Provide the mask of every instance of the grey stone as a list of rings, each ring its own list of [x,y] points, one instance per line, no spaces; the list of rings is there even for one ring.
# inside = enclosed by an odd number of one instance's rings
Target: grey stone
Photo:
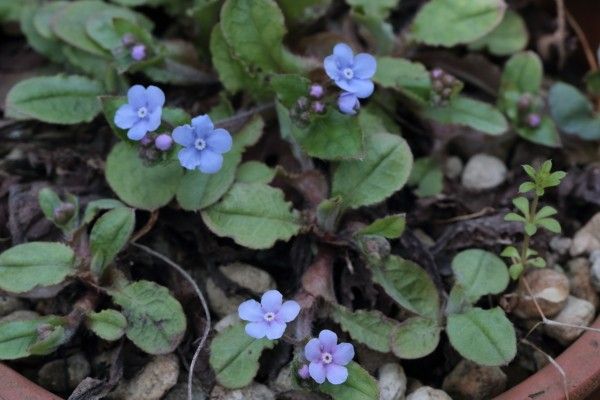
[[[569,296],[567,303],[560,313],[553,318],[554,321],[571,325],[587,327],[593,321],[595,314],[595,307],[588,301],[571,296]],[[579,337],[584,331],[584,329],[568,326],[554,325],[550,323],[545,325],[544,328],[547,334],[555,339],[563,345],[568,345]]]
[[[452,400],[452,398],[447,394],[444,391],[427,386],[423,386],[407,396],[405,400]]]
[[[172,354],[157,356],[147,363],[139,373],[132,379],[126,382],[122,382],[116,390],[108,397],[115,400],[159,400],[172,388],[176,385],[178,379],[180,366],[177,357]]]
[[[596,250],[600,250],[600,213],[596,213],[574,236],[572,245],[570,249],[570,254],[573,256],[577,256],[586,253],[591,253]]]
[[[499,367],[482,366],[467,360],[463,360],[445,377],[442,387],[454,400],[488,400],[503,392],[507,381],[507,377]]]
[[[275,400],[275,395],[267,386],[260,384],[254,383],[242,389],[230,390],[226,389],[220,386],[215,386],[210,396],[210,400]]]
[[[444,168],[444,172],[446,176],[450,179],[454,179],[458,178],[461,174],[464,166],[462,161],[459,157],[455,156],[451,156],[446,159]]]
[[[13,312],[18,310],[22,310],[26,308],[26,304],[21,300],[15,297],[9,296],[0,296],[0,317],[5,316]]]
[[[506,177],[507,169],[503,162],[496,157],[485,154],[477,154],[469,159],[462,173],[462,185],[466,188],[474,191],[492,189],[497,187],[503,183]]]
[[[43,386],[52,391],[63,392],[68,391],[73,389],[91,373],[90,364],[82,353],[77,353],[65,359],[54,360],[43,365],[38,372],[38,383]]]
[[[378,375],[379,379],[378,383],[380,391],[380,400],[404,400],[407,387],[407,378],[401,365],[397,363],[387,363],[380,367]]]

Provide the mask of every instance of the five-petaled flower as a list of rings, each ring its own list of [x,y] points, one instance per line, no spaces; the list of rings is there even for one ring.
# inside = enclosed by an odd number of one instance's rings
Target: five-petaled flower
[[[161,120],[162,110],[165,100],[165,96],[162,90],[155,86],[149,86],[146,88],[140,85],[134,85],[128,91],[127,95],[128,99],[128,103],[121,106],[117,111],[114,118],[115,125],[122,129],[128,129],[127,135],[129,139],[137,141],[141,140],[147,133],[155,130],[160,126]]]
[[[294,320],[298,315],[300,311],[300,307],[297,302],[290,300],[283,302],[282,294],[276,290],[269,290],[263,294],[260,303],[254,300],[248,300],[239,305],[238,311],[239,316],[242,320],[249,321],[245,328],[246,333],[250,336],[258,339],[266,337],[271,340],[278,339],[282,337],[288,323]]]
[[[322,330],[319,335],[318,339],[314,338],[309,341],[305,347],[304,352],[305,358],[310,362],[309,367],[309,374],[317,383],[322,384],[326,380],[335,385],[344,383],[348,377],[348,371],[345,366],[354,358],[354,348],[352,344],[348,343],[343,343],[337,344],[338,339],[336,334],[329,330]]]
[[[222,154],[228,152],[232,146],[232,138],[230,134],[227,130],[221,128],[215,129],[213,123],[208,115],[201,115],[192,119],[191,125],[185,125],[175,128],[172,134],[174,141],[184,147],[179,151],[178,156],[180,163],[184,168],[192,170],[197,169],[203,173],[210,174],[216,173],[221,169],[223,162],[223,158]]]
[[[338,87],[347,92],[355,94],[359,98],[367,98],[373,93],[374,85],[371,79],[374,75],[376,71],[377,63],[375,59],[372,55],[365,53],[354,55],[352,50],[347,44],[339,43],[334,47],[332,55],[328,56],[324,59],[324,65],[325,71],[330,78],[333,79]]]

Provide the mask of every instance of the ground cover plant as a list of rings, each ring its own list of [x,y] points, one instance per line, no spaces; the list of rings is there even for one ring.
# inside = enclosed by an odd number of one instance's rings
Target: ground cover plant
[[[344,400],[491,399],[551,362],[566,389],[570,383],[555,358],[592,325],[600,299],[600,228],[598,43],[575,4],[565,8],[563,1],[445,0],[226,0],[0,1],[3,46],[0,51],[3,103],[0,127],[0,360],[53,392],[70,399],[327,399]]]

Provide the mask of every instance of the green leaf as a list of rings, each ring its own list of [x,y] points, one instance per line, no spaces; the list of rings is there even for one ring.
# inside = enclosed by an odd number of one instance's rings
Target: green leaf
[[[396,321],[389,319],[380,312],[376,310],[358,310],[354,312],[347,308],[339,305],[333,307],[331,318],[340,325],[345,332],[348,332],[352,339],[365,345],[371,349],[384,353],[391,352],[390,341],[391,333],[396,326],[399,325]]]
[[[172,159],[147,167],[139,157],[137,147],[123,141],[114,146],[106,161],[105,175],[109,185],[122,201],[134,207],[146,210],[155,210],[169,203],[175,194],[184,171],[177,161]]]
[[[278,0],[277,2],[285,16],[286,22],[288,26],[308,23],[313,22],[326,14],[333,0]]]
[[[518,264],[514,264],[509,267],[509,273],[511,277],[513,280],[517,280],[520,276],[524,269],[523,264],[521,263],[516,263]]]
[[[386,19],[391,11],[397,6],[400,0],[346,0],[346,3],[353,8],[362,12],[366,15],[377,17],[381,19]]]
[[[357,234],[362,235],[379,235],[391,239],[399,238],[405,230],[406,223],[405,214],[396,214],[394,215],[390,215],[376,220],[369,225],[361,229]]]
[[[537,212],[535,217],[536,219],[549,217],[557,214],[558,212],[556,209],[550,206],[544,206]]]
[[[413,23],[412,32],[416,40],[429,45],[451,47],[459,44],[470,43],[486,35],[498,26],[502,20],[506,7],[504,0],[433,0],[422,6]]]
[[[411,174],[408,180],[408,184],[412,186],[417,186],[415,194],[420,197],[428,197],[440,194],[443,190],[443,173],[441,168],[437,161],[430,157],[423,157],[415,160]]]
[[[430,76],[427,70],[422,64],[399,58],[387,57],[379,57],[377,60],[377,70],[373,79],[377,84],[385,88],[397,90],[410,99],[421,105],[428,104],[431,90],[431,81]]]
[[[561,143],[560,137],[555,125],[551,118],[547,116],[543,116],[540,125],[536,128],[531,128],[522,126],[516,127],[517,133],[522,137],[534,143],[535,143],[551,147],[559,147]]]
[[[388,295],[404,308],[421,316],[429,318],[437,321],[439,310],[439,296],[436,287],[426,271],[412,261],[407,260],[391,254],[381,265],[372,265],[373,280],[383,288]]]
[[[215,174],[205,174],[197,170],[187,170],[181,180],[177,189],[176,197],[178,202],[183,209],[191,211],[198,211],[210,206],[217,202],[229,189],[234,182],[237,167],[241,161],[242,156],[239,151],[231,151],[223,155],[223,165],[220,171]]]
[[[303,69],[293,60],[293,56],[283,47],[283,38],[286,32],[283,14],[274,0],[226,0],[221,10],[221,27],[224,37],[235,53],[242,61],[250,65],[255,66],[267,72],[299,72]]]
[[[290,210],[292,204],[285,201],[283,194],[280,190],[263,184],[255,183],[251,184],[235,183],[223,199],[219,202],[202,211],[202,219],[212,232],[220,236],[230,237],[237,243],[248,248],[261,249],[272,247],[277,240],[282,240],[286,241],[299,232],[301,227],[299,217],[296,211]]]
[[[247,161],[239,166],[235,178],[237,182],[246,183],[262,183],[267,184],[272,181],[276,174],[276,170],[269,167],[265,164],[261,162],[255,161]]]
[[[398,357],[402,359],[415,359],[425,357],[435,350],[439,342],[441,329],[436,322],[430,319],[421,317],[411,317],[400,324],[393,333],[391,344],[393,353]]]
[[[279,102],[287,108],[290,109],[294,106],[299,98],[308,96],[310,89],[310,80],[300,75],[286,74],[281,74],[271,77],[271,86],[277,95]]]
[[[54,18],[52,25],[53,33],[63,41],[77,48],[96,55],[107,57],[109,53],[88,36],[85,25],[88,20],[98,15],[104,11],[118,9],[118,8],[101,1],[89,0],[83,1],[73,2],[59,12]]]
[[[504,116],[493,106],[487,103],[466,97],[462,96],[457,96],[451,100],[447,106],[432,106],[428,107],[423,110],[423,115],[427,118],[446,124],[452,124],[471,127],[476,130],[492,135],[500,135],[508,130],[508,124]]]
[[[79,221],[79,199],[75,196],[68,194],[63,202],[51,188],[43,188],[38,195],[38,202],[42,211],[47,219],[52,222],[63,231],[67,235],[77,228]]]
[[[57,350],[61,345],[65,343],[71,338],[71,334],[67,333],[64,327],[59,324],[54,325],[48,324],[46,325],[38,326],[38,340],[29,347],[28,352],[32,355],[47,355]],[[44,332],[43,336],[39,334],[40,329]]]
[[[540,89],[543,76],[543,68],[542,63],[539,57],[536,53],[529,51],[514,54],[505,64],[501,79],[501,92],[511,91],[515,91],[521,94],[526,93],[538,93]]]
[[[586,140],[595,140],[600,139],[600,114],[596,113],[590,102],[576,87],[560,82],[553,85],[549,93],[549,105],[552,116],[561,130],[567,133],[576,135]]]
[[[124,287],[110,291],[113,301],[122,308],[122,313],[127,320],[126,335],[137,347],[150,354],[166,354],[172,352],[179,344],[185,333],[186,327],[186,318],[181,305],[170,293],[168,289],[153,282],[142,280],[130,284]]]
[[[560,224],[556,219],[552,218],[544,218],[536,220],[536,224],[539,226],[544,228],[554,233],[560,233],[562,230]]]
[[[448,316],[447,333],[453,347],[464,357],[481,365],[490,366],[507,365],[516,356],[516,334],[513,326],[500,307],[492,309],[486,310],[475,308],[463,314],[453,314]]]
[[[499,56],[507,56],[522,50],[526,47],[529,37],[526,25],[522,17],[517,13],[511,10],[507,10],[501,23],[495,29],[485,36],[469,45],[469,48],[475,50],[487,48],[490,53]]]
[[[51,316],[29,320],[19,320],[4,322],[0,323],[0,360],[12,360],[26,357],[32,354],[30,348],[38,343],[39,333],[38,329],[44,327],[46,332],[49,328],[55,331],[61,318]],[[44,349],[38,348],[39,354],[45,353],[41,350],[48,350],[48,346]]]
[[[105,119],[108,124],[113,132],[117,137],[123,141],[129,141],[127,134],[127,130],[124,130],[117,127],[114,122],[114,118],[117,111],[123,104],[127,103],[126,97],[120,96],[100,96],[99,99]]]
[[[37,52],[44,55],[52,61],[58,63],[64,62],[64,57],[61,50],[65,48],[63,47],[56,37],[52,36],[47,37],[42,35],[35,25],[35,17],[39,9],[37,5],[29,4],[23,7],[20,18],[20,27],[27,40],[28,44]]]
[[[512,200],[514,206],[524,215],[526,219],[528,219],[530,214],[529,204],[529,200],[525,197],[517,197]]]
[[[107,309],[99,312],[93,312],[87,315],[86,320],[86,326],[101,338],[108,341],[114,341],[120,339],[124,334],[128,323],[124,315],[115,310],[111,309]]]
[[[216,24],[212,31],[210,39],[210,50],[212,58],[212,62],[219,76],[221,82],[227,91],[231,93],[235,93],[249,86],[250,78],[243,64],[237,59],[234,56],[231,49],[225,39],[220,24]]]
[[[97,220],[92,229],[90,235],[90,244],[91,260],[90,269],[96,276],[101,277],[105,268],[111,263],[118,253],[127,243],[132,233],[135,226],[135,213],[133,209],[124,207],[119,207],[108,211]]]
[[[387,55],[392,53],[394,49],[396,38],[392,24],[389,23],[376,16],[365,14],[360,11],[351,11],[351,18],[359,25],[361,34],[369,44],[371,46],[375,48],[377,54]]]
[[[379,400],[379,388],[376,380],[365,370],[358,363],[352,362],[346,366],[348,370],[348,378],[343,384],[335,385],[326,382],[318,387],[320,391],[329,395],[335,400]]]
[[[327,160],[334,160],[354,158],[358,157],[363,149],[363,132],[356,118],[353,116],[343,114],[338,111],[334,107],[330,106],[325,114],[314,115],[307,128],[303,128],[295,124],[292,124],[292,134],[301,146],[310,156]]]
[[[261,116],[256,116],[247,123],[234,135],[232,151],[241,153],[247,148],[256,144],[260,139],[263,133],[264,128],[265,124]]]
[[[102,210],[108,210],[121,207],[125,207],[125,204],[115,199],[101,199],[92,201],[87,205],[84,215],[82,223],[84,224],[88,224],[93,221],[97,214]]]
[[[412,154],[405,140],[398,136],[387,133],[378,133],[370,136],[366,147],[366,154],[363,160],[344,161],[339,163],[335,169],[333,176],[332,190],[333,196],[341,196],[345,206],[352,208],[379,203],[402,188],[407,181],[412,167],[413,159]]]
[[[273,348],[276,342],[265,338],[261,339],[254,339],[245,333],[245,323],[239,323],[224,330],[216,335],[212,341],[210,347],[210,364],[215,373],[217,382],[221,385],[230,389],[241,388],[251,383],[257,372],[259,367],[258,361],[263,350]]]
[[[468,249],[457,254],[452,261],[452,268],[457,283],[463,287],[467,296],[471,303],[475,303],[481,296],[489,294],[497,294],[503,292],[509,284],[509,277],[507,267],[501,259],[492,253],[478,249]]]
[[[0,289],[13,293],[25,293],[39,286],[50,286],[58,284],[64,281],[66,277],[75,272],[75,255],[72,249],[60,243],[36,242],[31,242],[12,247],[0,254]]]
[[[15,119],[36,119],[44,122],[60,124],[73,124],[90,121],[100,112],[100,104],[97,99],[103,89],[99,83],[84,77],[75,75],[69,76],[57,75],[31,78],[22,81],[13,86],[6,97],[6,116]]]

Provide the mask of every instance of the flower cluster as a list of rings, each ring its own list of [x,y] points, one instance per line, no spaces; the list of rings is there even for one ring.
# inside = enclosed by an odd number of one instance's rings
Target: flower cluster
[[[302,366],[298,371],[299,376],[304,379],[312,378],[316,382],[321,384],[327,381],[332,384],[336,385],[344,383],[348,377],[348,371],[346,366],[354,357],[354,346],[349,343],[338,343],[337,335],[329,330],[322,330],[317,338],[312,338],[306,345],[304,349],[304,356],[309,363]],[[260,302],[253,300],[248,300],[239,305],[238,312],[240,319],[248,322],[245,328],[246,333],[253,338],[260,339],[265,337],[270,340],[282,339],[288,323],[293,321],[298,315],[300,311],[300,305],[292,300],[284,301],[281,293],[276,290],[269,290],[263,294]]]
[[[438,106],[445,106],[449,103],[450,99],[462,89],[463,83],[452,75],[439,68],[435,68],[430,73],[433,91],[431,99],[432,104]]]
[[[530,128],[534,129],[538,127],[541,123],[541,117],[538,110],[542,107],[540,100],[533,95],[529,93],[525,93],[518,99],[517,106],[517,117],[520,123]]]
[[[341,112],[347,114],[354,115],[360,107],[360,99],[368,98],[374,92],[374,84],[371,80],[376,71],[377,65],[375,58],[371,55],[366,53],[362,53],[355,55],[350,47],[343,43],[339,43],[334,47],[332,55],[328,56],[324,59],[324,66],[326,74],[334,81],[337,86],[343,90],[338,99],[338,106]]]
[[[178,158],[182,167],[191,170],[196,169],[203,173],[210,174],[216,173],[221,169],[223,162],[223,154],[229,151],[232,146],[232,137],[228,131],[220,128],[215,129],[209,115],[201,115],[191,119],[191,125],[186,124],[175,128],[171,134],[167,133],[153,134],[161,125],[162,109],[165,102],[165,96],[162,90],[155,86],[144,87],[140,85],[134,85],[129,90],[127,96],[128,102],[120,107],[115,114],[114,121],[117,127],[128,130],[127,135],[129,139],[140,142],[143,156],[151,161],[155,160],[154,154],[157,150],[165,152],[171,149],[173,141],[182,146],[178,153]],[[150,147],[154,144],[154,150]]]

